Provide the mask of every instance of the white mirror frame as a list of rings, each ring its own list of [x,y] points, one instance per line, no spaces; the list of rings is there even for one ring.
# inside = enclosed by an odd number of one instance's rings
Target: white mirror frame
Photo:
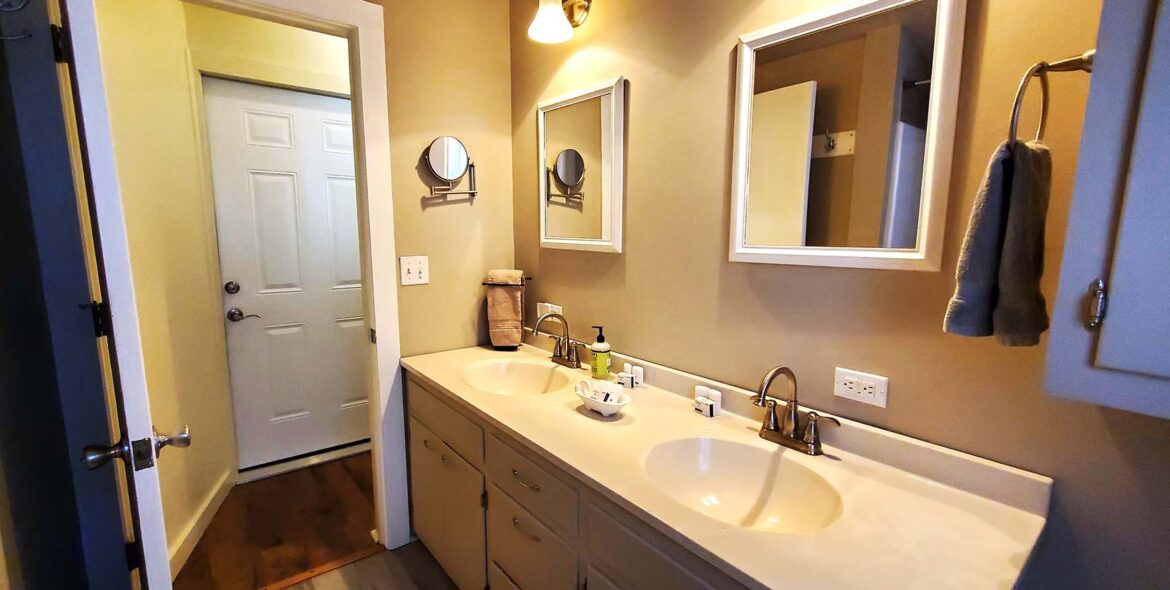
[[[751,123],[757,50],[875,14],[908,5],[920,0],[860,0],[832,10],[818,11],[739,37],[734,126],[731,227],[729,260],[743,262],[834,267],[936,271],[940,269],[947,206],[965,23],[966,0],[937,0],[937,9],[918,237],[915,249],[900,249],[790,246],[786,247],[746,245],[746,235]]]
[[[538,104],[537,118],[540,225],[540,247],[547,248],[614,253],[622,253],[623,220],[625,123],[625,78],[619,76],[614,80],[567,95],[543,101]],[[602,201],[602,235],[600,239],[563,238],[549,237],[547,233],[547,200],[549,191],[547,165],[545,116],[546,112],[602,96],[602,186],[600,194]]]

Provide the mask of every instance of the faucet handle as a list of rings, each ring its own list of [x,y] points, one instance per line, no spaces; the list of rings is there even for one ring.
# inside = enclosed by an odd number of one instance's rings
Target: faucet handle
[[[780,432],[780,427],[777,412],[777,401],[773,399],[767,399],[763,428],[768,431],[775,432]]]
[[[801,440],[810,446],[809,454],[818,455],[822,454],[818,422],[823,419],[837,426],[841,425],[840,421],[834,417],[821,415],[814,411],[808,412],[808,422]]]
[[[567,343],[566,357],[571,366],[576,367],[580,367],[579,345],[570,339]]]

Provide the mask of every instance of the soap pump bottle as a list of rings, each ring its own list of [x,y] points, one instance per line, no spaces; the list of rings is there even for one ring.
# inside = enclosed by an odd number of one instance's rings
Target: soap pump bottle
[[[606,340],[603,331],[603,326],[599,325],[591,326],[599,331],[595,342],[590,345],[590,350],[592,354],[592,359],[590,365],[592,379],[607,379],[609,375],[610,356],[611,346]]]

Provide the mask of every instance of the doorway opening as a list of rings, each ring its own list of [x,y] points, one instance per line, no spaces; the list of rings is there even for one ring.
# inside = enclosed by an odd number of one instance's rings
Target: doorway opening
[[[388,137],[370,136],[369,119],[384,124],[385,113],[368,116],[355,133],[355,104],[380,103],[365,92],[351,105],[351,70],[356,72],[357,39],[352,30],[333,34],[178,0],[131,0],[92,4],[92,28],[99,53],[119,199],[113,212],[123,218],[129,276],[114,277],[114,300],[132,285],[130,313],[136,318],[146,398],[140,406],[159,430],[173,433],[189,426],[191,446],[159,455],[156,487],[162,522],[143,522],[142,528],[165,529],[166,561],[152,562],[159,549],[146,546],[147,573],[169,570],[176,585],[186,578],[187,564],[215,577],[244,576],[243,586],[262,587],[324,571],[403,542],[405,519],[386,490],[399,486],[396,464],[405,444],[396,439],[387,452],[374,443],[396,429],[393,413],[375,412],[397,388],[397,329],[388,330],[392,346],[374,345],[374,301],[397,323],[393,283],[376,297],[369,286],[373,267],[371,238],[390,236],[385,219],[371,222],[371,210],[389,207],[388,181],[370,180],[367,149],[386,150]],[[111,201],[97,189],[98,218]],[[251,523],[244,545],[233,524]]]

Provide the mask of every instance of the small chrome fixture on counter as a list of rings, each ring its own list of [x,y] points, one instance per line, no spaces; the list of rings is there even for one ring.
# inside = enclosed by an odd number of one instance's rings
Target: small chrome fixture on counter
[[[1041,93],[1041,112],[1035,137],[1036,141],[1042,138],[1046,125],[1049,97],[1047,76],[1048,72],[1069,72],[1076,71],[1092,73],[1092,67],[1095,55],[1095,49],[1091,49],[1078,56],[1063,59],[1053,62],[1039,62],[1031,66],[1020,81],[1011,112],[1008,140],[1010,144],[1014,145],[1018,137],[1018,124],[1022,105],[1030,80],[1034,77],[1038,77],[1040,81]]]
[[[752,401],[754,405],[766,408],[765,418],[759,432],[760,437],[788,448],[814,456],[823,454],[819,433],[818,422],[823,419],[839,426],[840,422],[835,418],[812,412],[808,412],[808,421],[801,432],[796,376],[788,367],[779,366],[770,370],[763,379],[757,394]],[[777,400],[768,398],[767,392],[774,380],[781,375],[786,377],[789,387],[784,414],[781,420],[777,414]]]
[[[547,313],[538,317],[533,327],[533,334],[540,334],[540,326],[546,319],[557,319],[562,325],[562,336],[544,334],[554,339],[554,348],[551,360],[555,363],[571,368],[580,368],[580,359],[577,344],[570,339],[568,322],[561,314],[553,313]]]
[[[424,154],[429,171],[434,177],[448,186],[441,186],[431,185],[430,194],[427,198],[444,198],[457,195],[465,195],[472,199],[477,196],[475,164],[470,160],[466,147],[457,138],[450,136],[442,136],[434,140]],[[464,176],[468,175],[468,190],[455,190],[455,186]]]

